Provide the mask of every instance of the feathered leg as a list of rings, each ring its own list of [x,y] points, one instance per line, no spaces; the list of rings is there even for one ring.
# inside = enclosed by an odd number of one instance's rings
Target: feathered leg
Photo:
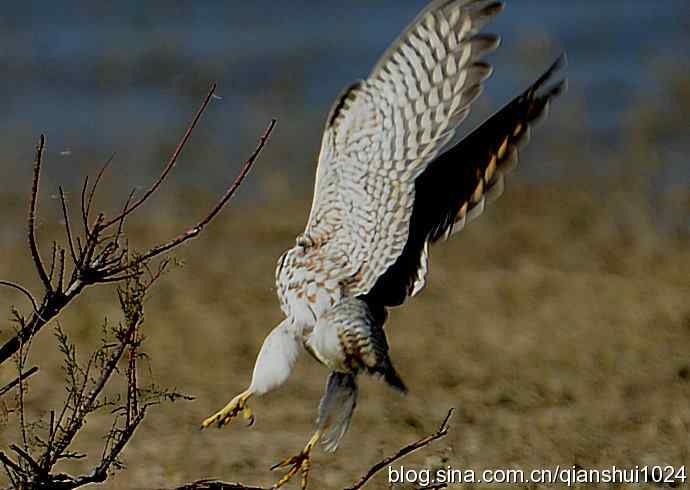
[[[244,391],[235,397],[222,409],[202,422],[201,429],[207,428],[212,425],[216,425],[220,428],[228,423],[241,413],[251,426],[254,421],[254,416],[247,404],[248,399],[255,395],[260,396],[278,387],[286,381],[302,347],[288,327],[289,323],[286,319],[274,329],[265,340],[260,351],[255,364],[250,386]]]
[[[300,488],[305,489],[307,485],[311,467],[310,452],[320,440],[325,451],[331,453],[336,450],[340,441],[348,429],[355,408],[358,391],[356,380],[356,372],[344,373],[332,371],[327,380],[325,392],[320,402],[319,409],[319,414],[316,424],[317,428],[305,447],[298,455],[288,458],[272,467],[274,469],[290,467],[288,471],[273,487],[278,488],[290,480],[299,470],[302,475]]]

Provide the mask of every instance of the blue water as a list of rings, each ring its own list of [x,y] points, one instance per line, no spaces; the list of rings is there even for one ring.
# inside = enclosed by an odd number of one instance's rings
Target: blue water
[[[246,154],[264,123],[273,115],[281,119],[275,143],[285,159],[312,159],[317,149],[322,120],[334,96],[353,79],[365,76],[385,47],[425,4],[422,0],[335,1],[171,2],[83,2],[27,2],[4,5],[0,26],[0,146],[10,160],[28,156],[36,134],[46,131],[56,160],[63,165],[55,177],[92,168],[77,156],[104,158],[115,149],[127,163],[123,170],[140,176],[148,174],[163,145],[174,142],[210,80],[218,80],[221,100],[215,101],[199,137],[205,148],[195,158],[212,161],[220,151],[227,159]],[[487,87],[491,108],[507,100],[561,51],[568,51],[570,91],[585,102],[586,124],[604,140],[614,136],[625,123],[631,104],[641,93],[665,97],[655,63],[676,64],[690,68],[690,3],[686,0],[576,0],[513,0],[489,30],[503,35],[503,48],[492,57],[497,72]],[[15,175],[12,165],[3,167],[7,176]],[[225,169],[217,168],[210,176],[223,175]]]

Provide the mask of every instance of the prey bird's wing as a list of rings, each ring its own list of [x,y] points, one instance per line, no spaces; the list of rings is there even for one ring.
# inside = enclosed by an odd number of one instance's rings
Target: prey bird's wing
[[[519,148],[525,145],[529,139],[531,128],[546,116],[551,101],[565,89],[565,80],[547,85],[555,72],[566,64],[563,54],[546,72],[525,91],[488,119],[458,144],[435,159],[417,179],[415,185],[415,199],[410,224],[409,236],[402,253],[397,260],[379,279],[368,295],[374,302],[388,306],[399,305],[409,296],[416,294],[423,286],[428,267],[428,244],[448,238],[482,213],[486,203],[491,202],[500,196],[503,190],[504,176],[514,168],[517,163]]]
[[[324,133],[316,178],[314,197],[305,235],[314,244],[320,247],[323,258],[336,265],[350,295],[367,294],[380,278],[399,259],[408,240],[415,199],[415,181],[445,148],[482,90],[482,83],[490,76],[492,68],[481,59],[499,45],[498,36],[479,33],[480,29],[503,8],[501,2],[482,0],[437,0],[430,3],[384,54],[367,79],[353,85],[339,97],[329,115]]]

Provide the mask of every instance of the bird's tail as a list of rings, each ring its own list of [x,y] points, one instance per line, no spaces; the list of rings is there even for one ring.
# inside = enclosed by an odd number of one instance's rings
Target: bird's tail
[[[329,376],[324,394],[319,405],[319,416],[317,422],[318,429],[323,431],[321,442],[325,451],[330,453],[335,452],[341,440],[349,428],[352,416],[356,405],[358,390],[356,380],[356,373],[343,373],[332,371]]]

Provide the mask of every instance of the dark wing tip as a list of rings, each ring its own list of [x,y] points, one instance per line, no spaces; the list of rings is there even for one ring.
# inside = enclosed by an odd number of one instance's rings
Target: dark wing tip
[[[505,2],[501,1],[494,1],[487,4],[483,4],[479,10],[480,16],[486,19],[493,17],[502,12],[505,8]]]
[[[531,88],[531,92],[536,92],[548,81],[552,78],[555,73],[563,69],[567,66],[567,57],[565,51],[558,56],[558,57],[543,75],[536,81],[534,83]],[[554,95],[558,95],[562,92],[552,94]],[[549,89],[549,93],[551,93],[553,89]]]
[[[505,9],[506,4],[502,1],[496,1],[491,4],[484,9],[489,12],[493,15],[497,14],[501,12]]]
[[[551,67],[552,68],[552,72],[558,71],[562,69],[565,69],[568,65],[567,55],[565,51],[563,51],[558,57]]]

